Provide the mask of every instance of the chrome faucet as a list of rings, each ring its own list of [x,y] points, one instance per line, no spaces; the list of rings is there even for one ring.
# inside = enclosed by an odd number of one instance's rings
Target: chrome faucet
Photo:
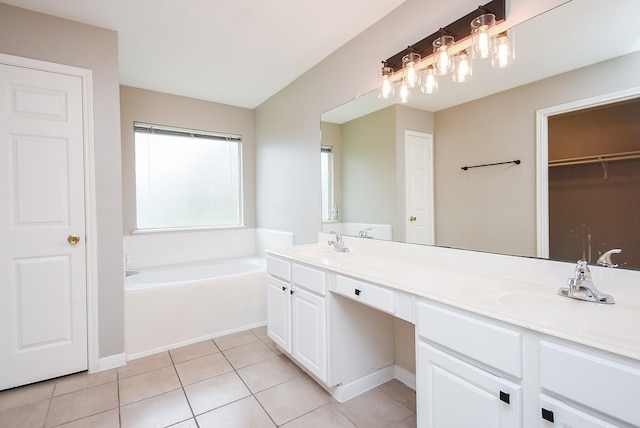
[[[335,235],[336,239],[335,241],[330,240],[328,241],[328,245],[333,245],[336,251],[341,252],[348,253],[349,249],[345,245],[341,235],[334,231],[332,231],[328,233],[330,233]]]
[[[614,268],[618,267],[618,264],[614,264],[611,259],[611,255],[614,254],[618,254],[622,252],[622,250],[620,249],[612,249],[608,251],[607,251],[600,256],[597,261],[597,264],[601,266]]]
[[[558,294],[564,296],[576,299],[600,303],[613,304],[614,300],[613,296],[606,294],[600,293],[593,283],[590,270],[585,260],[579,260],[575,268],[573,278],[569,278],[567,282],[570,287],[562,287],[558,290]]]
[[[358,237],[361,238],[368,238],[370,239],[374,237],[368,234],[369,233],[367,232],[372,230],[372,228],[365,228],[367,229],[360,230],[358,234]]]

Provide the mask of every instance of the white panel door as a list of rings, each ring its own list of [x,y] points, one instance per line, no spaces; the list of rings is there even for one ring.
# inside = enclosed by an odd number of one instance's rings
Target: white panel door
[[[434,244],[433,176],[433,135],[409,131],[405,131],[405,175],[406,205],[405,209],[406,241],[411,243],[428,244]]]
[[[87,331],[84,174],[82,90],[82,78],[22,67],[0,64],[0,344],[0,390],[87,369]]]

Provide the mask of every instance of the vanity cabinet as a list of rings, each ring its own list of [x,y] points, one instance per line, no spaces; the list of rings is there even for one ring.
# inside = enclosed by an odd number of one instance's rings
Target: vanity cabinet
[[[522,339],[520,333],[458,312],[419,301],[417,308],[417,394],[418,426],[433,428],[448,427],[465,428],[486,427],[515,428],[523,426],[522,405],[522,387],[505,376],[518,380],[522,374]]]
[[[270,338],[311,373],[323,382],[327,382],[327,335],[326,272],[305,266],[269,256],[267,260],[267,333]]]

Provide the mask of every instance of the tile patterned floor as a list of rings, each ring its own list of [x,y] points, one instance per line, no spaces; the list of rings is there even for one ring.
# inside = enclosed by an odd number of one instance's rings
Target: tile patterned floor
[[[385,427],[404,428],[416,426],[415,405],[415,392],[395,379],[344,403],[339,403],[275,348],[264,327],[205,341],[131,361],[125,367],[93,374],[82,373],[0,392],[0,428],[63,427],[69,428],[154,427],[194,428],[223,427],[280,427],[291,428],[364,427],[368,428]]]

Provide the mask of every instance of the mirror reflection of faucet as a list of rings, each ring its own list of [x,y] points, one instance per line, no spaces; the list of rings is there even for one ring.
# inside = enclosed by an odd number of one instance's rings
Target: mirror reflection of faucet
[[[611,255],[614,254],[618,254],[622,252],[622,250],[620,249],[612,249],[608,251],[607,251],[600,256],[597,261],[597,264],[601,266],[614,268],[618,267],[618,264],[614,264],[611,259]]]
[[[335,231],[331,231],[330,234],[334,234],[336,238],[335,242],[331,240],[328,241],[328,245],[333,245],[336,251],[346,253],[350,252],[349,251],[349,250],[344,243],[341,235]]]
[[[561,287],[558,291],[559,295],[576,299],[600,303],[611,304],[615,303],[613,296],[602,293],[597,289],[593,283],[590,270],[585,260],[579,260],[574,271],[574,277],[568,279],[568,283],[569,287]]]
[[[365,228],[367,229],[360,230],[358,233],[358,237],[361,238],[365,238],[372,239],[373,237],[374,236],[367,234],[369,233],[367,232],[372,230],[372,228]]]

